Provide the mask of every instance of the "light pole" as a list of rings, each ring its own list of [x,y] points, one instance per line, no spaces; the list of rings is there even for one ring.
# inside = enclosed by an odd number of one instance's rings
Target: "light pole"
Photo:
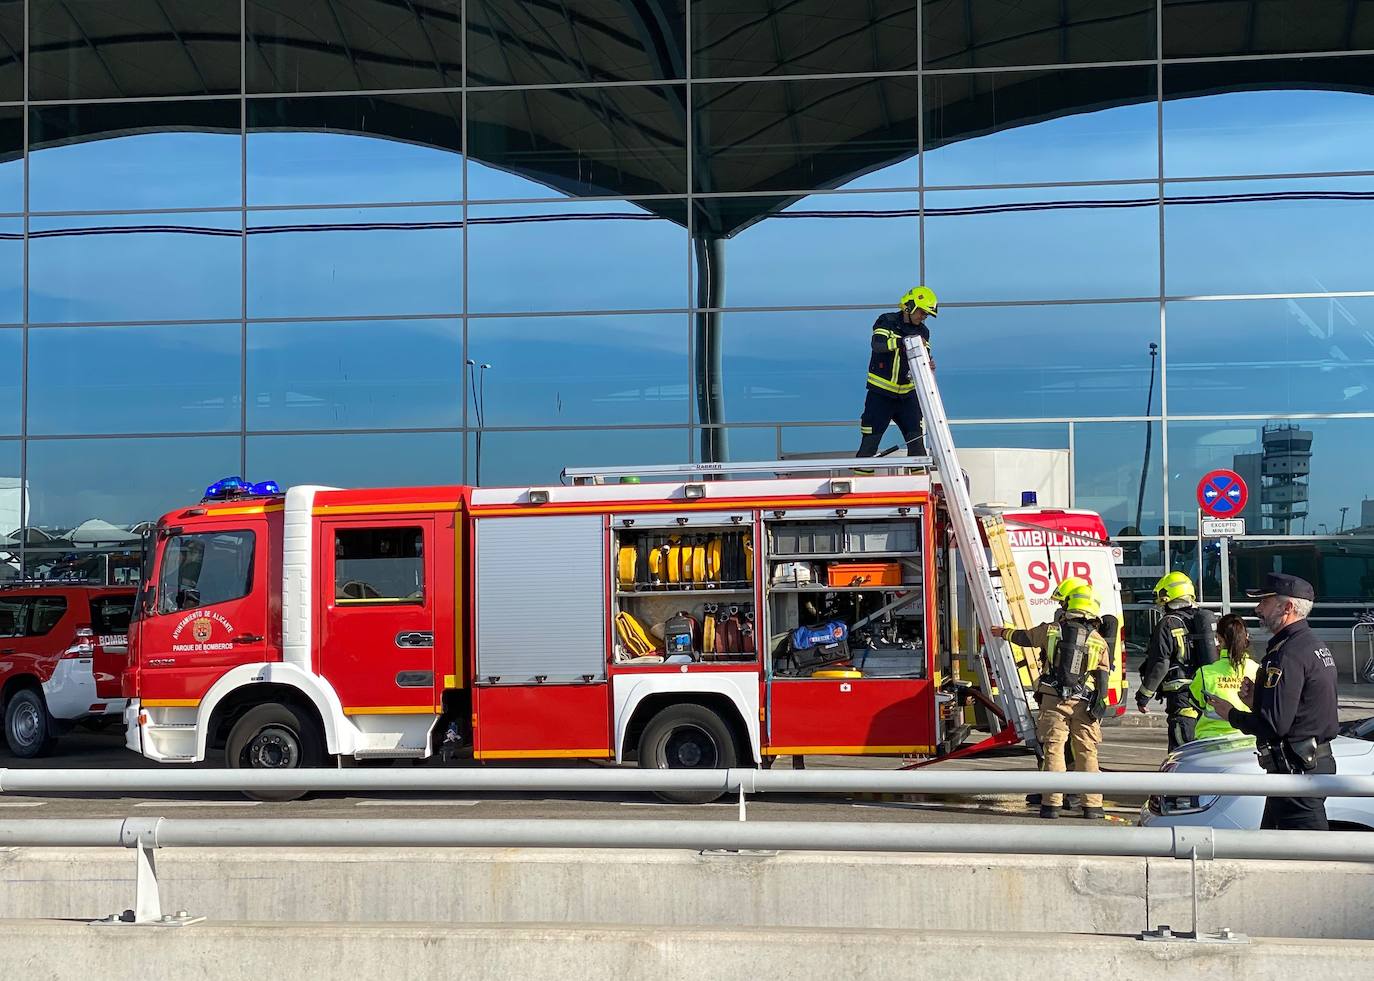
[[[1145,430],[1145,441],[1134,526],[1138,535],[1143,533],[1141,527],[1143,504],[1152,445],[1152,421],[1148,418],[1152,411],[1152,406],[1158,344],[1152,341],[1149,345],[1150,365],[1149,385],[1147,395]]]
[[[467,359],[470,385],[477,422],[476,445],[476,465],[475,484],[481,486],[481,468],[483,431],[485,424],[485,400],[484,393],[485,371],[493,366],[489,363],[478,363],[473,359]],[[480,375],[474,370],[480,367]]]
[[[1343,532],[1344,524],[1349,507],[1345,506],[1340,508],[1341,518],[1338,534]]]

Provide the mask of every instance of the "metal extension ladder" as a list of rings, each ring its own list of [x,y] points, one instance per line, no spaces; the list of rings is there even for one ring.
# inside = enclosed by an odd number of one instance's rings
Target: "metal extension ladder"
[[[1006,639],[993,636],[990,628],[1012,622],[1007,602],[1007,586],[1020,590],[1019,578],[1013,565],[1009,570],[998,569],[1004,584],[1001,592],[994,585],[990,564],[979,533],[979,524],[963,476],[947,416],[924,343],[918,336],[907,336],[902,343],[924,416],[927,446],[947,496],[949,513],[984,643],[980,681],[985,695],[1001,710],[1019,738],[1037,754],[1041,755],[1030,698],[1020,676],[1013,649]]]
[[[1005,522],[1001,514],[991,512],[978,515],[1000,580],[1001,590],[1011,614],[1011,623],[1019,629],[1028,629],[1033,627],[1028,604],[1012,552]],[[1034,648],[1012,645],[1020,679],[1024,688],[1030,691],[1038,680],[1042,670],[1038,653]]]

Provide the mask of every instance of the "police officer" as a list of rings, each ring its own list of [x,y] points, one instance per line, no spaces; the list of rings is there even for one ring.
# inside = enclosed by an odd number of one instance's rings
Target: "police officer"
[[[1241,711],[1219,696],[1211,695],[1207,699],[1220,716],[1241,731],[1256,736],[1257,753],[1266,772],[1293,774],[1335,774],[1336,768],[1330,745],[1338,730],[1337,668],[1332,653],[1317,637],[1306,619],[1316,598],[1311,584],[1293,575],[1270,573],[1263,588],[1246,591],[1251,598],[1260,598],[1255,614],[1272,634],[1250,695],[1251,711]],[[1260,828],[1286,830],[1328,830],[1323,797],[1293,798],[1268,797]]]
[[[896,421],[903,435],[910,455],[923,456],[926,452],[921,409],[902,344],[904,337],[915,335],[928,345],[931,336],[925,320],[938,314],[938,300],[934,292],[926,286],[916,286],[902,296],[899,311],[880,315],[873,326],[865,403],[860,422],[861,442],[856,457],[871,457],[876,455],[880,443],[891,422]],[[856,469],[855,473],[872,473],[871,469]]]
[[[1196,605],[1196,593],[1193,582],[1182,572],[1172,572],[1159,579],[1154,588],[1155,603],[1163,609],[1163,615],[1152,633],[1141,669],[1141,684],[1135,695],[1139,712],[1148,713],[1148,702],[1161,698],[1165,703],[1168,726],[1168,748],[1170,752],[1195,738],[1195,729],[1200,710],[1193,702],[1188,691],[1193,675],[1200,666],[1213,663],[1219,658],[1214,615]]]
[[[1036,732],[1044,753],[1044,771],[1065,772],[1065,745],[1072,741],[1075,772],[1098,772],[1097,752],[1102,739],[1100,722],[1107,712],[1110,659],[1110,648],[1100,632],[1100,605],[1088,586],[1067,597],[1063,617],[1028,631],[996,626],[992,632],[1019,646],[1038,647],[1043,653],[1043,671],[1036,691],[1041,700]],[[1101,820],[1104,816],[1102,794],[1083,794],[1082,817]],[[1062,794],[1045,795],[1038,814],[1043,819],[1059,818]]]

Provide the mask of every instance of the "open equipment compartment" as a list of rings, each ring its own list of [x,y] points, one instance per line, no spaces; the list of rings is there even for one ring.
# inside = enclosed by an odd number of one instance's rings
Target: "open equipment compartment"
[[[847,677],[920,679],[927,676],[922,530],[923,508],[915,506],[895,508],[793,513],[766,518],[766,626],[771,675],[778,678],[797,679]]]
[[[759,648],[755,609],[754,558],[754,517],[751,511],[717,513],[617,516],[611,518],[612,604],[612,659],[617,665],[710,662],[756,662]]]

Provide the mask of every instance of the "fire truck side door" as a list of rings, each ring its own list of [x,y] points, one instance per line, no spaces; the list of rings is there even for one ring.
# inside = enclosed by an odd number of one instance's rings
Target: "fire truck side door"
[[[435,712],[435,663],[434,612],[437,595],[434,561],[435,521],[431,515],[379,519],[340,519],[321,522],[322,577],[319,585],[322,608],[318,670],[334,687],[347,714],[419,714]]]

